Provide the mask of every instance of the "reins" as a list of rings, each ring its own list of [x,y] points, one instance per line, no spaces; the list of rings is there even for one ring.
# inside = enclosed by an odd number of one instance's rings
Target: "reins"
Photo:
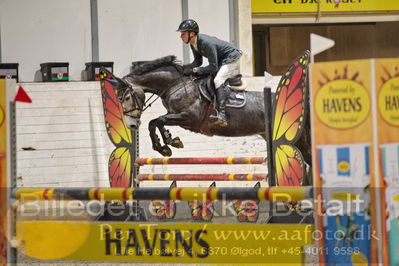
[[[150,107],[151,107],[154,102],[160,98],[165,94],[171,90],[169,89],[170,90],[166,90],[161,93],[149,104],[147,104],[154,95],[157,95],[154,93],[146,100],[144,104],[145,108],[141,111],[143,112]],[[178,91],[182,88],[186,88],[187,83],[186,83],[184,79],[183,78],[182,84],[183,82],[183,86],[178,88],[171,93],[170,95],[172,95]],[[175,87],[179,82],[180,81],[176,81],[176,82],[177,83],[170,87],[172,88]]]
[[[144,112],[147,108],[151,107],[151,105],[161,96],[156,97],[155,100],[154,100],[149,104],[147,106],[148,101],[155,95],[157,94],[153,93],[149,98],[149,99],[145,101],[144,106],[146,107],[141,111]]]

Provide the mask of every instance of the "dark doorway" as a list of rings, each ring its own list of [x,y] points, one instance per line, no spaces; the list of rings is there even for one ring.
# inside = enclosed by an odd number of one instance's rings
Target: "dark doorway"
[[[399,22],[379,22],[377,23],[335,24],[317,24],[273,25],[253,25],[254,72],[256,76],[263,76],[263,72],[266,71],[274,75],[281,75],[290,62],[292,61],[305,50],[310,48],[310,32],[335,40],[335,46],[327,51],[315,56],[315,62],[359,59],[393,57],[399,57]]]

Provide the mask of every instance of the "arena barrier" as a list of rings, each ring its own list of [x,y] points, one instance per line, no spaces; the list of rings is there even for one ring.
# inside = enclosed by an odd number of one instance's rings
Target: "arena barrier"
[[[305,200],[313,197],[313,191],[312,187],[278,187],[256,188],[219,188],[215,187],[203,188],[179,188],[175,187],[170,189],[166,188],[18,188],[13,191],[13,198],[24,201],[31,200],[101,200],[110,201],[115,200],[119,201],[136,200],[177,200],[190,201],[207,200],[211,201],[222,200],[246,200],[269,201],[283,201],[288,202]]]

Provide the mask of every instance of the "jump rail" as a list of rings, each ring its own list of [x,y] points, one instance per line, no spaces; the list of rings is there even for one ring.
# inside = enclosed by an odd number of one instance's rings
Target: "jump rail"
[[[136,158],[135,163],[139,166],[147,165],[178,164],[267,164],[267,157],[194,157],[192,158]]]
[[[284,202],[299,201],[313,197],[313,191],[312,187],[275,187],[261,188],[257,187],[251,188],[219,188],[215,187],[203,188],[176,188],[84,188],[18,188],[13,191],[13,198],[24,201],[41,200],[101,200],[108,201],[117,200],[121,201],[132,200],[174,200],[193,201],[197,200],[202,201],[207,200],[211,201],[220,200],[247,200],[270,201],[280,201]]]
[[[258,181],[267,180],[268,175],[264,174],[232,174],[234,173],[229,174],[224,174],[139,174],[136,179],[138,182],[143,181],[151,180],[174,181]]]

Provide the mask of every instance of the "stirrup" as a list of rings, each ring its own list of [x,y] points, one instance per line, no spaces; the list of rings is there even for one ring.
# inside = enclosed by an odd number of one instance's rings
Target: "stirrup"
[[[218,117],[218,112],[215,108],[214,110],[211,115],[210,115],[208,120],[213,123],[214,123],[218,120],[219,116]]]

